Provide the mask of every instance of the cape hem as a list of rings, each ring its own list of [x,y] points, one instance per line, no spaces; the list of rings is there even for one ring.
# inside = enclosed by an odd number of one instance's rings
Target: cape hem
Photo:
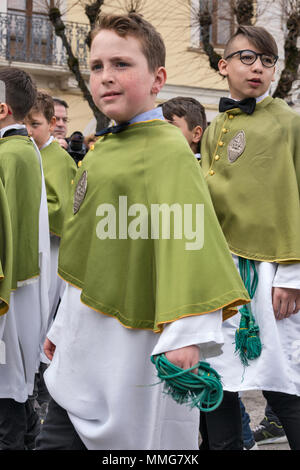
[[[72,286],[81,290],[81,294],[80,299],[82,303],[97,312],[114,318],[120,322],[125,327],[130,329],[149,330],[153,331],[155,333],[161,333],[164,325],[186,317],[204,315],[223,309],[223,321],[224,321],[237,313],[238,311],[236,307],[250,302],[249,298],[244,297],[242,293],[237,291],[232,291],[222,296],[224,300],[221,299],[217,304],[216,298],[211,302],[209,307],[205,302],[206,307],[203,306],[201,311],[201,304],[194,305],[195,307],[200,308],[200,311],[178,313],[184,308],[191,308],[191,306],[180,307],[174,312],[167,312],[171,315],[177,315],[172,318],[162,319],[156,322],[151,320],[147,320],[137,321],[137,325],[133,325],[131,321],[124,317],[121,312],[105,312],[97,301],[84,294],[82,282],[78,280],[78,284],[75,284],[76,280],[66,273],[62,274],[63,270],[60,268],[58,271],[58,275]],[[236,292],[237,297],[233,299],[228,299],[233,292]],[[109,310],[113,310],[110,306]]]
[[[300,261],[300,255],[298,259],[298,257],[283,257],[285,256],[279,257],[279,258],[275,256],[271,257],[259,254],[247,253],[246,251],[233,248],[228,242],[228,245],[231,253],[237,256],[239,256],[243,258],[251,259],[255,261],[266,262],[273,262],[277,263],[288,264],[299,263]]]

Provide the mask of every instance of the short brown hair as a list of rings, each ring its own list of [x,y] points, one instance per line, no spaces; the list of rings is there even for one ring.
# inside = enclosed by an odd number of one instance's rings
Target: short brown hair
[[[48,122],[49,124],[54,114],[54,101],[52,97],[44,91],[40,89],[37,93],[37,96],[35,102],[33,106],[30,110],[28,114],[28,118],[29,116],[30,118],[32,113],[42,113]]]
[[[34,103],[37,93],[36,86],[31,77],[31,76],[24,71],[20,69],[12,67],[8,67],[0,69],[0,79],[5,83],[6,97],[6,102],[11,108],[13,116],[17,121],[22,121]]]
[[[230,48],[232,43],[238,35],[242,35],[246,37],[258,50],[266,54],[277,56],[278,54],[278,48],[275,40],[271,34],[263,27],[243,25],[238,27],[238,28],[234,34],[229,40],[226,45],[224,51],[224,59],[231,53]]]
[[[128,35],[134,36],[141,41],[142,51],[146,58],[148,63],[149,71],[154,72],[159,66],[165,66],[165,62],[166,52],[164,43],[161,36],[151,24],[138,14],[134,13],[130,13],[126,15],[104,15],[99,17],[99,22],[93,30],[91,34],[91,42],[101,30],[112,30],[121,37],[125,37]]]
[[[204,107],[200,102],[193,98],[189,97],[175,97],[165,102],[161,105],[163,112],[164,117],[168,120],[172,121],[173,116],[184,117],[187,123],[189,131],[192,131],[197,125],[201,126],[203,133],[207,126],[207,121]]]

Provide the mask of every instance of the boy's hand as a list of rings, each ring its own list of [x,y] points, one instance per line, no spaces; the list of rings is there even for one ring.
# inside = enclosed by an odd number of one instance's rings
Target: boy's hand
[[[54,359],[53,358],[54,353],[56,348],[56,345],[53,343],[47,338],[46,339],[44,343],[44,350],[46,357],[50,360]]]
[[[170,351],[166,352],[165,355],[168,360],[175,365],[183,369],[187,369],[195,365],[199,362],[199,348],[194,345],[189,346]],[[195,369],[191,372],[197,373],[197,369]]]
[[[300,289],[285,288],[277,287],[272,288],[272,300],[274,313],[277,320],[282,320],[280,319],[288,318],[290,315],[298,313],[300,309]]]

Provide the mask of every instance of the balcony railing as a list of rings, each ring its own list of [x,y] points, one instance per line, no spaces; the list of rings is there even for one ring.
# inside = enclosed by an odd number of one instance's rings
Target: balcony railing
[[[67,68],[67,57],[61,39],[55,35],[54,29],[51,23],[47,17],[40,15],[26,16],[26,15],[10,13],[0,13],[0,58],[12,62],[22,62]],[[85,42],[89,29],[89,25],[73,22],[65,22],[65,28],[66,35],[72,47],[74,55],[78,58],[81,68],[88,69],[88,48]]]

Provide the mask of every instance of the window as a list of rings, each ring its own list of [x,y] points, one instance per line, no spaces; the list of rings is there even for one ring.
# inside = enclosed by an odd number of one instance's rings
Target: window
[[[232,0],[215,0],[211,2],[213,5],[213,13],[212,11],[213,18],[212,37],[212,41],[215,46],[224,46],[229,38],[230,38],[234,31],[234,25],[233,4]]]
[[[52,60],[52,26],[47,16],[47,7],[44,0],[8,0],[7,49],[7,58],[10,60],[50,64]],[[50,0],[50,6],[54,6],[54,0]]]
[[[224,47],[227,41],[234,31],[235,26],[233,8],[234,0],[192,0],[191,5],[192,5],[191,14],[191,31],[192,29],[191,37],[192,45],[197,46],[201,45],[201,31],[199,23],[202,14],[208,10],[211,16],[212,22],[210,29],[210,42],[216,47]]]

